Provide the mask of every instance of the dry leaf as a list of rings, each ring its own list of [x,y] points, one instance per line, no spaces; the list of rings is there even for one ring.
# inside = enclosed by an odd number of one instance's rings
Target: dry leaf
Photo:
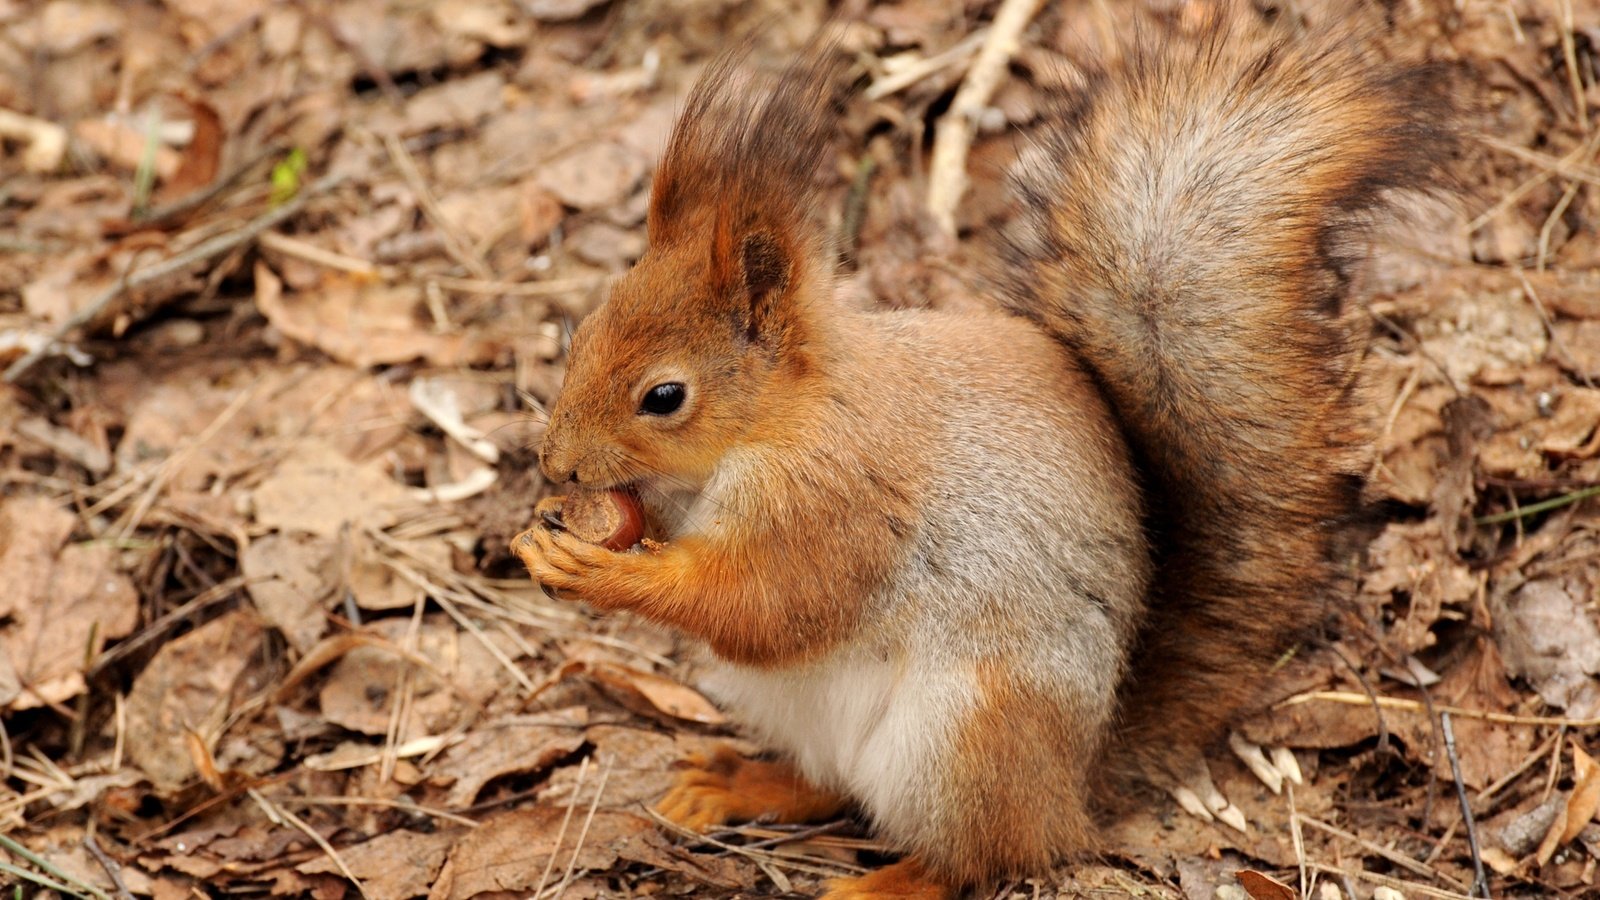
[[[1296,900],[1299,892],[1261,872],[1255,870],[1245,869],[1236,873],[1236,877],[1252,900]]]
[[[138,620],[138,599],[131,581],[118,570],[116,548],[105,542],[67,543],[79,520],[53,500],[21,497],[0,501],[0,569],[5,586],[0,596],[0,706],[23,709],[65,701],[85,690],[84,669],[110,640],[130,634]]]
[[[1600,766],[1582,747],[1576,737],[1571,740],[1574,769],[1574,786],[1568,798],[1566,809],[1566,822],[1558,842],[1564,844],[1570,842],[1595,818],[1596,811],[1600,809]]]
[[[213,742],[232,709],[236,690],[247,680],[265,676],[258,656],[264,634],[252,613],[236,610],[164,645],[134,683],[127,702],[128,735],[126,752],[159,790],[171,793],[198,775],[185,736],[190,730]]]
[[[727,718],[700,693],[671,679],[635,669],[607,663],[591,663],[586,667],[590,676],[607,687],[640,697],[655,710],[673,717],[703,724],[713,725],[725,723]]]
[[[437,830],[422,832],[402,829],[379,835],[359,844],[339,848],[340,858],[351,873],[362,881],[366,896],[372,900],[405,900],[426,894],[439,872],[451,848],[467,830],[457,827],[445,827]],[[339,868],[324,854],[297,866],[297,871],[308,874],[340,874]]]
[[[314,646],[326,627],[325,607],[337,598],[335,592],[337,574],[332,569],[337,549],[331,540],[312,535],[275,533],[253,540],[240,555],[241,572],[247,580],[250,596],[265,620],[279,629],[294,649],[303,654]]]
[[[393,522],[400,509],[414,505],[406,488],[387,476],[377,464],[358,465],[318,439],[307,439],[251,494],[256,521],[265,527],[310,533],[328,539],[337,539],[346,527],[382,527]]]

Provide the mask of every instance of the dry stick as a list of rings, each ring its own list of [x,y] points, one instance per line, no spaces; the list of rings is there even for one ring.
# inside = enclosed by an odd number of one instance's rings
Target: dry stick
[[[1554,227],[1564,214],[1582,186],[1582,182],[1571,179],[1566,190],[1548,215],[1541,228],[1537,243],[1536,272],[1545,272],[1549,251],[1549,246]]]
[[[976,132],[978,118],[1006,73],[1007,65],[1019,46],[1020,35],[1042,5],[1042,0],[1003,0],[989,33],[947,112],[938,122],[931,160],[928,208],[933,220],[944,234],[954,237],[956,233],[954,213],[967,186],[965,169],[968,152]]]
[[[1293,696],[1275,705],[1275,709],[1316,701],[1331,702],[1349,705],[1376,705],[1382,708],[1425,714],[1427,708],[1417,701],[1380,695],[1375,698],[1353,692],[1335,691],[1310,691]],[[1505,724],[1536,726],[1558,726],[1564,724],[1574,729],[1600,726],[1600,717],[1579,719],[1545,716],[1523,716],[1444,705],[1435,705],[1435,711],[1448,713],[1456,717]]]
[[[1461,776],[1460,767],[1450,713],[1442,712],[1439,718],[1444,735],[1446,750],[1457,792],[1474,868],[1474,879],[1470,892],[1473,896],[1489,897],[1488,884],[1481,857],[1481,850],[1466,788]]]
[[[982,44],[987,36],[987,30],[979,29],[950,48],[940,53],[917,60],[886,74],[869,85],[863,93],[867,100],[879,100],[891,95],[947,68],[966,61]]]
[[[482,823],[470,818],[449,811],[407,802],[377,797],[352,797],[328,795],[304,795],[284,798],[278,801],[280,807],[286,804],[301,806],[371,806],[416,813],[474,829],[481,827]]]
[[[99,845],[94,836],[90,834],[85,836],[82,841],[83,845],[102,868],[112,882],[117,896],[123,900],[134,900],[121,875],[120,866],[108,856]]]
[[[384,143],[392,161],[410,188],[419,206],[425,215],[439,231],[444,240],[445,247],[455,261],[477,277],[484,280],[494,280],[494,274],[482,259],[473,255],[468,242],[438,205],[411,156],[397,136],[391,134],[384,137]]]
[[[0,377],[0,382],[14,383],[72,331],[95,319],[116,299],[126,292],[180,272],[192,264],[224,254],[256,238],[264,232],[292,218],[304,209],[311,199],[328,191],[344,180],[343,175],[328,175],[297,194],[294,199],[257,217],[236,230],[214,237],[170,258],[130,273],[97,295],[53,332],[49,341],[15,361]]]
[[[1520,184],[1487,210],[1472,220],[1466,227],[1467,234],[1474,233],[1496,216],[1516,203],[1525,195],[1543,184],[1558,173],[1574,177],[1568,170],[1586,156],[1592,155],[1600,144],[1600,130],[1597,130],[1588,140],[1558,159],[1535,153],[1493,138],[1484,137],[1479,139],[1488,146],[1543,166],[1543,170]]]
[[[781,855],[767,850],[754,850],[747,847],[727,843],[712,836],[691,830],[663,816],[652,808],[645,806],[642,811],[664,829],[698,844],[705,844],[749,859],[758,864],[763,861],[783,868],[823,877],[838,877],[841,871],[850,874],[861,874],[868,870],[860,866],[831,860],[816,860],[810,857],[794,857]],[[834,868],[823,868],[823,864]],[[822,865],[814,864],[821,861]]]
[[[1579,70],[1575,47],[1573,9],[1571,0],[1561,0],[1560,5],[1561,21],[1560,34],[1561,46],[1570,86],[1573,93],[1574,109],[1575,116],[1580,129],[1586,132],[1590,130],[1587,114],[1586,94]]]
[[[581,760],[579,770],[567,808],[545,868],[534,891],[531,896],[535,898],[541,897],[553,868],[555,857],[562,844],[576,804],[578,793],[582,788],[589,764],[589,758],[585,757]]]
[[[1309,825],[1336,837],[1356,843],[1365,850],[1421,876],[1444,882],[1454,889],[1462,890],[1468,887],[1455,878],[1401,853],[1388,849],[1355,834],[1308,815],[1302,813],[1297,816],[1297,822]]]
[[[340,873],[354,885],[359,895],[364,898],[368,897],[363,882],[355,876],[332,845],[306,822],[288,810],[279,806],[267,798],[254,787],[247,790],[249,796],[257,802],[269,819],[281,819],[302,832],[316,844],[328,856]]]
[[[1297,862],[1299,874],[1299,888],[1301,897],[1309,897],[1308,873],[1302,827],[1302,818],[1297,809],[1294,792],[1294,783],[1286,779],[1285,787],[1286,800],[1289,810],[1292,842]]]
[[[1404,892],[1409,892],[1442,900],[1475,900],[1470,895],[1458,893],[1363,870],[1349,870],[1327,864],[1313,862],[1309,864],[1313,870],[1340,877],[1345,885],[1346,893],[1352,898],[1357,896],[1354,886],[1351,882],[1352,878],[1370,882]]]
[[[608,760],[603,769],[593,798],[577,838],[562,879],[555,891],[555,897],[559,899],[564,896],[573,879],[577,861],[588,834],[612,769],[612,763]]]

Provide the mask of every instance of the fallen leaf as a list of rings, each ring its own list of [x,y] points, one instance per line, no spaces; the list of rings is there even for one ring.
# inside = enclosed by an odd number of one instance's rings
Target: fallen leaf
[[[414,505],[406,488],[385,474],[377,464],[356,464],[320,440],[306,439],[251,495],[256,522],[269,528],[307,532],[328,539],[336,539],[346,527],[382,527],[394,521],[399,510]]]
[[[700,693],[673,680],[640,670],[609,663],[591,663],[586,666],[589,675],[607,687],[643,699],[654,710],[676,718],[714,726],[726,722],[726,717]]]
[[[567,810],[558,807],[536,806],[511,811],[489,819],[455,846],[429,895],[430,900],[464,900],[490,891],[530,891],[539,886],[548,862],[578,872],[609,869],[620,860],[670,869],[715,886],[734,887],[721,861],[676,853],[652,822],[634,814],[608,810],[597,810],[592,819],[579,810],[563,830]]]
[[[350,872],[362,881],[366,896],[372,900],[404,900],[426,894],[442,867],[449,851],[466,832],[464,828],[448,826],[427,832],[402,829],[379,835],[361,843],[342,847],[338,851],[341,859]],[[323,855],[299,865],[297,871],[308,874],[342,874],[333,860]]]
[[[1577,738],[1572,738],[1571,743],[1574,767],[1574,786],[1568,797],[1566,811],[1566,825],[1558,841],[1563,844],[1572,841],[1595,817],[1596,811],[1600,809],[1600,766],[1580,745]]]
[[[1244,869],[1236,873],[1236,877],[1252,900],[1296,900],[1298,892],[1287,885],[1259,871]]]
[[[0,501],[0,568],[6,588],[0,592],[0,647],[5,661],[0,667],[0,705],[22,710],[66,700],[85,690],[84,669],[110,640],[130,634],[138,622],[138,598],[130,579],[118,570],[116,549],[107,542],[68,543],[79,520],[54,501],[31,496]]]
[[[185,738],[186,729],[213,740],[232,711],[235,695],[247,682],[269,676],[257,659],[264,633],[252,612],[241,610],[228,613],[164,645],[134,682],[127,703],[127,751],[130,758],[161,792],[176,791],[198,775]]]
[[[247,588],[252,600],[267,622],[279,629],[297,652],[304,654],[315,645],[327,626],[325,607],[335,600],[335,572],[331,571],[337,549],[331,540],[308,534],[273,533],[252,541],[240,556],[241,573],[247,580]]]
[[[478,723],[463,741],[444,753],[431,774],[442,783],[453,780],[447,795],[447,807],[462,808],[475,802],[483,787],[494,779],[514,774],[537,774],[578,750],[585,742],[583,715],[578,715],[572,723],[564,725],[529,724],[503,720]],[[560,711],[539,718],[559,718]]]
[[[555,160],[541,169],[537,177],[538,184],[568,206],[583,210],[604,208],[623,200],[641,179],[645,170],[643,161],[623,146],[609,142],[590,143]]]
[[[439,366],[456,366],[488,362],[496,355],[492,343],[463,333],[436,334],[423,327],[417,315],[422,305],[422,288],[415,284],[376,284],[330,276],[316,293],[284,292],[281,282],[263,263],[256,264],[256,305],[263,315],[288,338],[321,350],[334,358],[360,368],[422,359]]]

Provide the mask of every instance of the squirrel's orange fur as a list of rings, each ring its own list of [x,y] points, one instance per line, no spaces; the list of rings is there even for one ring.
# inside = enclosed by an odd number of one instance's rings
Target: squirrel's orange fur
[[[785,761],[702,760],[661,808],[700,827],[770,811],[788,819],[831,814],[848,798],[907,859],[879,873],[835,884],[834,897],[948,896],[961,887],[1038,869],[1094,844],[1091,810],[1114,748],[1156,779],[1178,777],[1218,735],[1298,629],[1314,622],[1331,581],[1330,536],[1351,507],[1356,433],[1346,307],[1364,228],[1393,189],[1426,187],[1449,140],[1442,93],[1427,73],[1370,59],[1349,40],[1251,42],[1229,21],[1136,50],[1071,97],[1015,181],[1025,210],[1008,234],[995,313],[855,312],[836,299],[812,175],[830,147],[838,67],[824,50],[806,55],[767,93],[738,82],[732,62],[717,63],[694,90],[655,178],[648,253],[574,336],[565,388],[553,411],[540,462],[552,481],[638,489],[667,540],[659,550],[618,554],[539,527],[515,544],[537,579],[607,610],[629,610],[705,643],[717,663],[708,687]]]

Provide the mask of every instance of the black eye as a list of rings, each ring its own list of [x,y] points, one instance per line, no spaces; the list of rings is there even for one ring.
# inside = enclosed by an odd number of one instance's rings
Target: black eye
[[[640,404],[639,413],[644,414],[663,416],[676,412],[682,405],[686,397],[686,388],[684,384],[676,382],[667,382],[652,387],[644,396]]]

